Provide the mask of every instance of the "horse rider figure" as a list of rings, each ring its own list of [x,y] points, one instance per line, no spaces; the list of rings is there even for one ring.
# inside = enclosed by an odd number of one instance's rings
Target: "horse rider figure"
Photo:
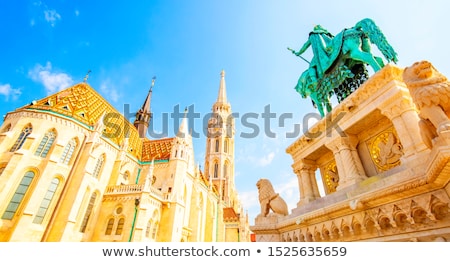
[[[313,53],[313,57],[310,63],[309,69],[309,75],[312,81],[317,83],[318,79],[322,78],[327,68],[329,67],[330,57],[332,50],[332,41],[334,37],[333,35],[320,25],[316,25],[310,33],[307,41],[297,53],[293,49],[292,53],[300,57],[311,45]]]

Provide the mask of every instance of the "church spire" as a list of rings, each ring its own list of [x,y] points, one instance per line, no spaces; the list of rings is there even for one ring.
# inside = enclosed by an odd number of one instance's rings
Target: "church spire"
[[[156,77],[153,77],[151,87],[142,107],[138,111],[136,114],[136,118],[134,122],[134,126],[137,128],[139,135],[140,138],[144,138],[146,135],[148,128],[150,122],[152,117],[151,108],[151,104],[152,90],[155,83],[155,81]]]
[[[224,201],[228,207],[234,207],[235,200],[234,167],[234,119],[231,110],[231,106],[226,96],[225,73],[222,69],[217,101],[213,104],[211,117],[208,121],[208,134],[206,142],[205,165],[205,176],[209,178],[211,183],[218,191],[220,199]]]
[[[152,79],[152,83],[148,94],[144,103],[141,109],[143,111],[149,113],[151,112],[151,101],[152,91],[155,81],[156,77],[153,77]]]
[[[186,106],[184,113],[184,116],[183,116],[181,124],[180,124],[177,136],[181,138],[186,138],[188,134],[188,130],[187,115],[188,110]]]
[[[227,103],[226,91],[225,76],[225,72],[223,69],[220,74],[221,76],[220,84],[219,89],[218,97],[217,99],[217,103]]]

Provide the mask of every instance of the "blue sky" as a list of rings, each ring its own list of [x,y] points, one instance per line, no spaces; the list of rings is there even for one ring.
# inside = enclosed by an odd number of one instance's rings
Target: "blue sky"
[[[0,115],[4,114],[32,101],[82,81],[87,71],[92,70],[88,82],[122,113],[126,103],[133,113],[142,105],[153,76],[157,77],[153,94],[152,105],[156,131],[161,131],[161,118],[164,113],[171,113],[178,104],[181,109],[192,105],[200,117],[192,128],[202,136],[194,140],[196,159],[202,166],[204,160],[205,140],[202,130],[203,117],[211,111],[211,107],[217,97],[221,69],[226,71],[227,95],[233,112],[237,113],[235,159],[236,186],[245,209],[249,213],[251,225],[259,212],[256,185],[258,178],[269,178],[292,210],[299,200],[298,181],[291,168],[292,158],[284,151],[296,138],[286,138],[286,133],[293,131],[294,124],[301,123],[305,114],[315,111],[309,99],[303,99],[293,89],[300,74],[307,68],[307,64],[287,51],[287,46],[299,50],[314,25],[319,24],[335,34],[367,17],[375,21],[398,54],[398,66],[404,67],[421,60],[429,60],[440,72],[450,75],[450,54],[448,50],[450,18],[446,1],[260,1],[253,0],[245,1],[232,0],[224,1],[111,1],[26,0],[22,1],[1,1],[0,6]],[[292,113],[292,118],[285,121],[284,126],[280,126],[277,118],[270,120],[270,131],[276,134],[273,138],[264,132],[264,120],[261,114],[269,108],[278,117],[284,113]],[[248,112],[259,116],[248,121],[258,126],[260,132],[250,139],[241,136],[255,131],[242,124],[242,116]],[[169,136],[173,136],[173,122],[169,121]],[[311,54],[309,50],[304,56],[310,60]]]

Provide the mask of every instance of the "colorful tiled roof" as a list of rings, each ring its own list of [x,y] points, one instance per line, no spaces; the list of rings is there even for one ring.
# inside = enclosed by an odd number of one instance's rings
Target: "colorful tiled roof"
[[[239,221],[239,218],[235,211],[232,207],[228,207],[223,209],[223,217],[225,221]]]
[[[103,134],[119,146],[122,144],[126,134],[129,136],[129,153],[140,159],[142,154],[142,143],[136,128],[120,113],[89,85],[83,82],[70,87],[26,106],[17,110],[29,110],[50,111],[76,120],[88,126],[93,127],[100,119],[105,112],[105,117],[104,122],[105,126],[105,130]]]
[[[168,160],[170,157],[171,152],[173,144],[174,144],[175,138],[163,138],[165,139],[153,140],[147,140],[143,142],[142,153],[142,161],[147,162],[147,161],[158,160]]]

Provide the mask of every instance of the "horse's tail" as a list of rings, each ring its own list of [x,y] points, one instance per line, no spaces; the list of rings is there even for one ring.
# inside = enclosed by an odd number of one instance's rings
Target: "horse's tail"
[[[375,44],[382,53],[387,60],[395,63],[398,61],[397,54],[392,47],[388,42],[382,32],[372,19],[366,18],[357,23],[355,26],[357,28],[361,28],[368,36],[371,43]]]

